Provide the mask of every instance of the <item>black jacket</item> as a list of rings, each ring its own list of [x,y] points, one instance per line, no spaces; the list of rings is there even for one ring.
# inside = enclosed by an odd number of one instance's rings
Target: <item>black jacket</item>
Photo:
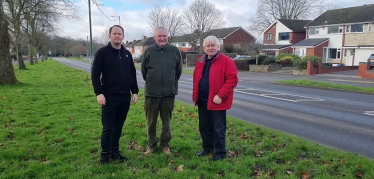
[[[129,93],[131,89],[132,94],[137,94],[139,90],[137,84],[136,71],[131,53],[127,50],[121,45],[121,49],[116,49],[112,47],[111,42],[108,45],[99,49],[96,54],[94,59],[93,64],[91,71],[91,76],[93,88],[96,95],[107,93]]]

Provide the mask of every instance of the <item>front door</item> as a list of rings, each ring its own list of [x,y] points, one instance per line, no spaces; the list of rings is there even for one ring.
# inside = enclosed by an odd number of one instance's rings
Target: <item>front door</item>
[[[347,53],[346,56],[346,66],[354,66],[353,55],[354,57],[354,49],[347,49],[346,52]]]

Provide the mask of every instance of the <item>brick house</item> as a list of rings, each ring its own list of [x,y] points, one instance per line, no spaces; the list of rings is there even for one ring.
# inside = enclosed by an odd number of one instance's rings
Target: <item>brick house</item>
[[[292,45],[301,41],[306,38],[306,29],[303,27],[311,21],[309,20],[304,20],[284,19],[278,19],[268,26],[263,33],[263,45],[264,43],[263,54],[271,56],[276,56],[282,53],[293,53],[291,46]]]
[[[293,45],[294,53],[301,56],[310,55],[315,55],[320,57],[323,59],[322,63],[341,63],[347,66],[358,66],[360,62],[366,62],[370,54],[374,54],[374,32],[373,28],[374,24],[374,3],[360,6],[339,9],[329,10],[318,17],[305,26],[307,39]]]
[[[138,58],[143,53],[146,48],[156,43],[155,42],[155,41],[153,37],[149,37],[143,36],[143,39],[139,41],[139,42],[134,45],[134,53],[132,54],[134,58]]]
[[[226,49],[245,48],[246,46],[247,45],[255,40],[254,36],[252,35],[247,31],[243,28],[239,26],[240,27],[233,27],[217,29],[213,29],[204,33],[204,38],[210,35],[216,36],[218,38],[220,45],[220,49],[221,51],[225,51]],[[192,51],[198,51],[199,44],[198,42],[198,38],[196,34],[192,33],[193,34],[186,34],[182,36],[173,37],[172,41],[171,39],[171,44],[177,46],[180,50],[185,52]]]

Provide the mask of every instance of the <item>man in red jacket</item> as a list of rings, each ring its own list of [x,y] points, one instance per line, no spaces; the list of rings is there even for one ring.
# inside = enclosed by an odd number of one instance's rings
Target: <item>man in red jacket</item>
[[[218,39],[214,36],[209,36],[204,39],[203,48],[206,54],[198,58],[193,75],[193,102],[198,106],[199,122],[199,129],[203,144],[203,150],[195,155],[200,156],[204,156],[208,155],[214,151],[213,161],[223,160],[227,153],[225,144],[226,134],[226,110],[230,109],[232,105],[234,89],[238,83],[237,70],[235,63],[231,58],[219,52],[220,47]]]

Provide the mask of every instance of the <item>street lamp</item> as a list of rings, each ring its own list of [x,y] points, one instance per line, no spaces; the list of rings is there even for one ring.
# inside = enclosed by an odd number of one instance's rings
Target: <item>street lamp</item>
[[[110,16],[113,17],[118,17],[119,24],[121,27],[120,17],[121,16]]]

